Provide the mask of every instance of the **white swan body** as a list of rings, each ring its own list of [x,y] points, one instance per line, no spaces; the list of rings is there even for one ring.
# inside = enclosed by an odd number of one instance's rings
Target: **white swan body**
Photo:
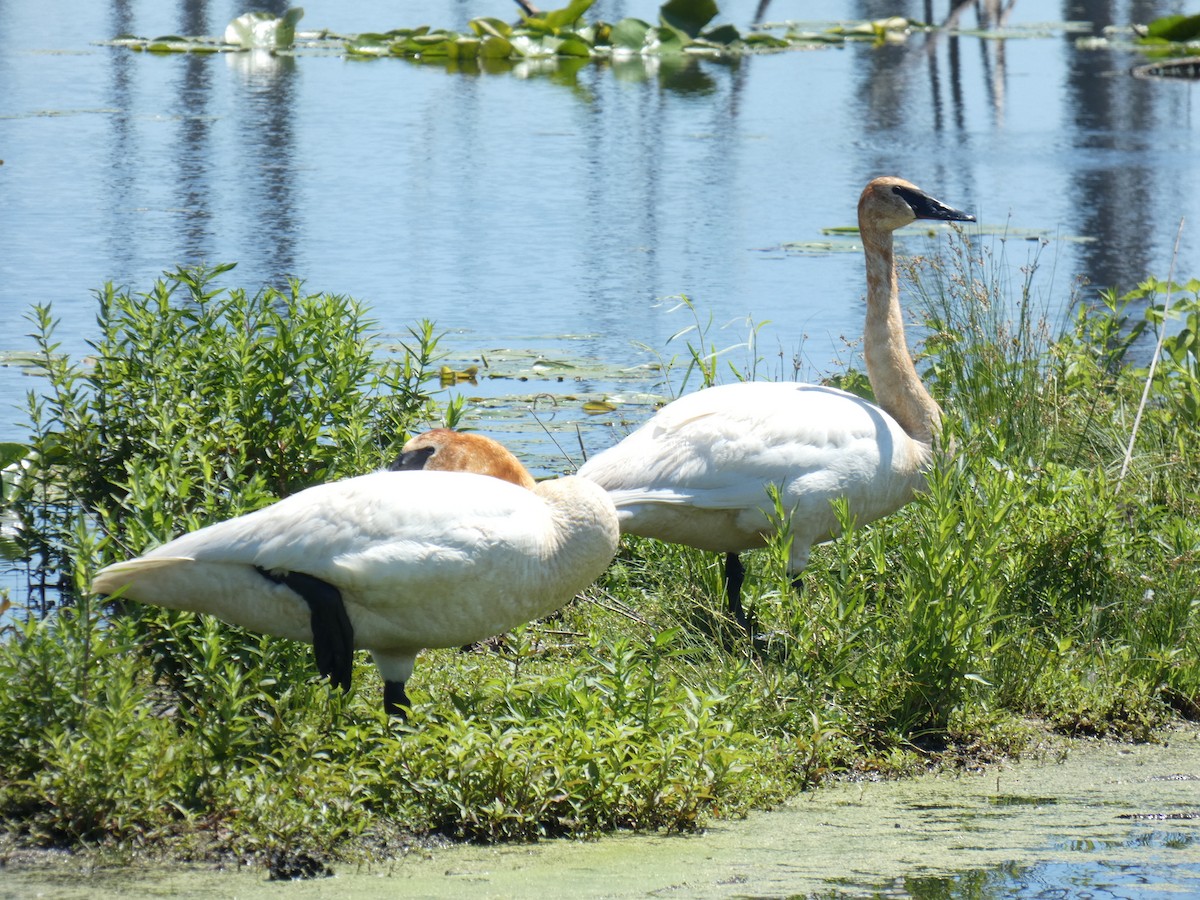
[[[868,292],[864,344],[869,378],[879,403],[875,404],[839,390],[811,384],[747,382],[707,388],[671,402],[625,439],[587,461],[576,474],[600,484],[615,500],[621,531],[726,554],[726,585],[730,612],[749,630],[739,597],[743,571],[737,553],[763,546],[775,527],[768,485],[778,487],[791,533],[789,569],[796,577],[807,564],[812,545],[837,536],[838,524],[831,500],[846,499],[852,518],[861,525],[901,508],[923,484],[941,411],[921,384],[905,342],[893,253],[892,231],[919,218],[971,221],[973,217],[945,206],[899,178],[879,178],[867,185],[859,201],[859,222],[866,261]]]
[[[737,383],[712,388],[679,398],[619,445],[619,453],[603,452],[582,467],[579,474],[607,488],[614,502],[622,531],[712,551],[739,552],[761,547],[777,527],[767,489],[774,484],[792,524],[791,570],[797,573],[805,567],[812,544],[835,537],[839,527],[831,501],[844,497],[853,516],[865,522],[893,511],[908,501],[923,481],[921,472],[929,460],[929,446],[915,444],[892,417],[866,400],[833,388],[799,383]],[[630,474],[630,458],[641,461],[635,475]]]
[[[352,649],[369,649],[391,693],[384,696],[391,712],[408,703],[403,691],[419,649],[458,646],[497,634],[559,608],[603,572],[615,553],[619,534],[614,507],[605,493],[590,482],[572,477],[546,482],[532,490],[498,479],[468,472],[432,471],[424,472],[380,472],[309,488],[263,509],[186,534],[138,558],[102,568],[91,585],[96,593],[111,594],[123,587],[125,598],[166,607],[204,612],[262,633],[315,643],[321,656],[317,611],[308,596],[308,578],[339,596],[352,630]],[[287,581],[294,572],[309,577],[302,582]],[[338,680],[348,687],[348,669]]]

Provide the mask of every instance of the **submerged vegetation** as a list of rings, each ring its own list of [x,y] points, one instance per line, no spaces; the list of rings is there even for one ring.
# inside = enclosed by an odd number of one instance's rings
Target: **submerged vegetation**
[[[94,357],[78,362],[57,354],[50,308],[30,313],[50,392],[30,400],[31,442],[4,482],[4,512],[38,583],[54,585],[0,619],[0,816],[13,840],[26,844],[265,860],[284,873],[317,861],[385,855],[426,834],[490,842],[633,829],[685,830],[773,803],[834,773],[902,773],[934,763],[1023,752],[1039,719],[1060,732],[1148,741],[1171,715],[1200,716],[1199,450],[1193,438],[1200,418],[1200,281],[1174,286],[1154,279],[1051,324],[1038,308],[1036,256],[1013,284],[1006,263],[958,238],[947,253],[912,261],[907,275],[930,328],[922,367],[945,411],[955,452],[937,463],[926,493],[900,513],[815,550],[800,595],[789,585],[783,541],[760,552],[745,593],[767,638],[756,648],[723,616],[718,559],[690,549],[628,538],[607,574],[560,614],[464,651],[430,651],[409,688],[414,714],[401,726],[379,712],[375,669],[359,659],[355,692],[344,696],[317,677],[309,647],[260,636],[193,614],[101,604],[85,590],[96,568],[207,522],[260,506],[306,485],[374,469],[434,413],[425,387],[440,380],[434,326],[422,322],[397,354],[380,353],[364,310],[348,297],[305,295],[299,284],[255,294],[217,286],[227,269],[172,272],[145,294],[100,290]],[[688,362],[714,381],[721,371],[699,331]],[[1150,376],[1145,339],[1164,328],[1163,355]]]

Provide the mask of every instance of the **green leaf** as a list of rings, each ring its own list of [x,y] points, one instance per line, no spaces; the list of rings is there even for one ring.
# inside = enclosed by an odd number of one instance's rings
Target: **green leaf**
[[[405,41],[405,51],[426,58],[456,58],[457,48],[456,43],[461,36],[456,33],[440,31],[419,36],[415,36]]]
[[[653,38],[647,48],[654,54],[664,56],[682,54],[688,41],[687,35],[672,27],[664,25],[652,31]],[[654,43],[653,37],[657,39],[657,43]]]
[[[612,29],[611,38],[612,46],[641,52],[646,43],[647,35],[651,28],[650,24],[642,20],[633,18],[626,18],[619,21]]]
[[[5,468],[25,458],[28,453],[30,448],[22,444],[10,442],[0,443],[0,469]]]
[[[1152,21],[1148,24],[1146,33],[1148,37],[1172,42],[1186,42],[1200,39],[1200,14],[1194,15],[1176,15],[1163,17]]]
[[[149,41],[144,48],[147,52],[156,53],[184,53],[191,52],[197,45],[193,42],[177,36],[162,36]]]
[[[483,38],[489,35],[504,38],[511,36],[513,30],[511,25],[497,18],[483,17],[471,20],[469,25],[476,35]]]
[[[0,537],[0,559],[10,562],[16,562],[28,556],[28,551],[24,550],[18,542],[6,537]]]
[[[585,58],[589,58],[592,54],[592,48],[586,41],[574,36],[563,38],[556,51],[558,56],[564,56]]]
[[[701,35],[703,39],[715,44],[729,45],[741,40],[741,35],[738,29],[734,26],[730,24],[725,24],[709,30]]]
[[[506,59],[514,54],[514,49],[510,41],[506,37],[490,34],[482,39],[479,56],[484,59]]]
[[[567,7],[549,12],[539,17],[530,17],[525,20],[531,24],[536,22],[541,23],[547,28],[554,31],[573,26],[593,4],[594,0],[573,0]]]
[[[355,39],[346,41],[344,45],[347,52],[352,55],[363,56],[372,56],[376,57],[386,55],[391,51],[393,45],[377,36],[360,36]]]
[[[411,39],[414,44],[421,47],[432,46],[441,44],[447,41],[456,39],[459,35],[453,32],[448,32],[444,30],[426,32],[425,34],[414,34]]]
[[[289,45],[294,42],[295,27],[304,15],[304,9],[300,6],[286,9],[282,17],[282,28],[289,29],[288,38]]]
[[[448,43],[449,57],[457,59],[475,59],[480,55],[481,47],[481,40],[475,37],[461,37],[456,40]]]
[[[754,32],[745,36],[743,39],[745,43],[751,46],[763,48],[785,48],[791,45],[787,40],[765,32]]]
[[[691,38],[697,37],[702,29],[716,16],[719,11],[715,0],[669,0],[660,7],[660,21],[665,25],[682,32]]]

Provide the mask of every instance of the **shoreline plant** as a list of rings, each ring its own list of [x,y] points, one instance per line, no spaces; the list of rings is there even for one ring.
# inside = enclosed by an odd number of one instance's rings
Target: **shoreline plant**
[[[308,647],[249,633],[203,616],[97,602],[83,590],[96,567],[193,527],[252,508],[315,482],[380,466],[410,427],[433,413],[423,382],[437,377],[434,327],[421,322],[399,358],[376,354],[366,312],[349,298],[304,294],[298,284],[252,293],[217,286],[230,267],[169,273],[146,294],[101,290],[94,363],[59,356],[49,307],[30,313],[51,390],[30,400],[31,449],[3,495],[38,582],[59,586],[63,603],[37,591],[0,620],[0,818],[11,842],[33,846],[259,861],[276,872],[321,871],[337,860],[370,858],[435,834],[474,842],[596,835],[615,830],[683,831],[774,804],[833,775],[897,774],[1027,751],[1043,723],[1059,733],[1147,741],[1174,716],[1200,717],[1200,625],[1197,411],[1200,407],[1200,281],[1174,285],[1168,310],[1160,280],[1074,306],[1062,323],[1047,322],[1036,293],[1037,254],[1011,286],[1007,261],[957,235],[948,249],[912,261],[907,277],[924,310],[926,379],[947,412],[946,446],[924,494],[898,514],[861,529],[846,519],[844,536],[814,552],[799,595],[789,582],[783,540],[763,549],[745,588],[767,640],[757,649],[722,617],[718,560],[696,550],[627,538],[608,573],[562,612],[466,651],[430,651],[411,685],[413,717],[399,726],[376,709],[377,676],[364,657],[355,676],[363,692],[342,695],[316,676]],[[1143,338],[1168,327],[1127,477],[1117,477],[1148,373]],[[699,328],[687,360],[715,377],[718,368]]]

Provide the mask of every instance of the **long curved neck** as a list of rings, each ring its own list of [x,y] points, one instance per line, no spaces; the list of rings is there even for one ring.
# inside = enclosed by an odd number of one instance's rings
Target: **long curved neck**
[[[900,305],[898,280],[894,260],[892,231],[868,227],[860,221],[860,233],[863,241],[867,276],[867,311],[864,335],[864,348],[868,377],[880,406],[893,417],[913,440],[930,445],[940,426],[942,411],[921,382],[907,346]]]

